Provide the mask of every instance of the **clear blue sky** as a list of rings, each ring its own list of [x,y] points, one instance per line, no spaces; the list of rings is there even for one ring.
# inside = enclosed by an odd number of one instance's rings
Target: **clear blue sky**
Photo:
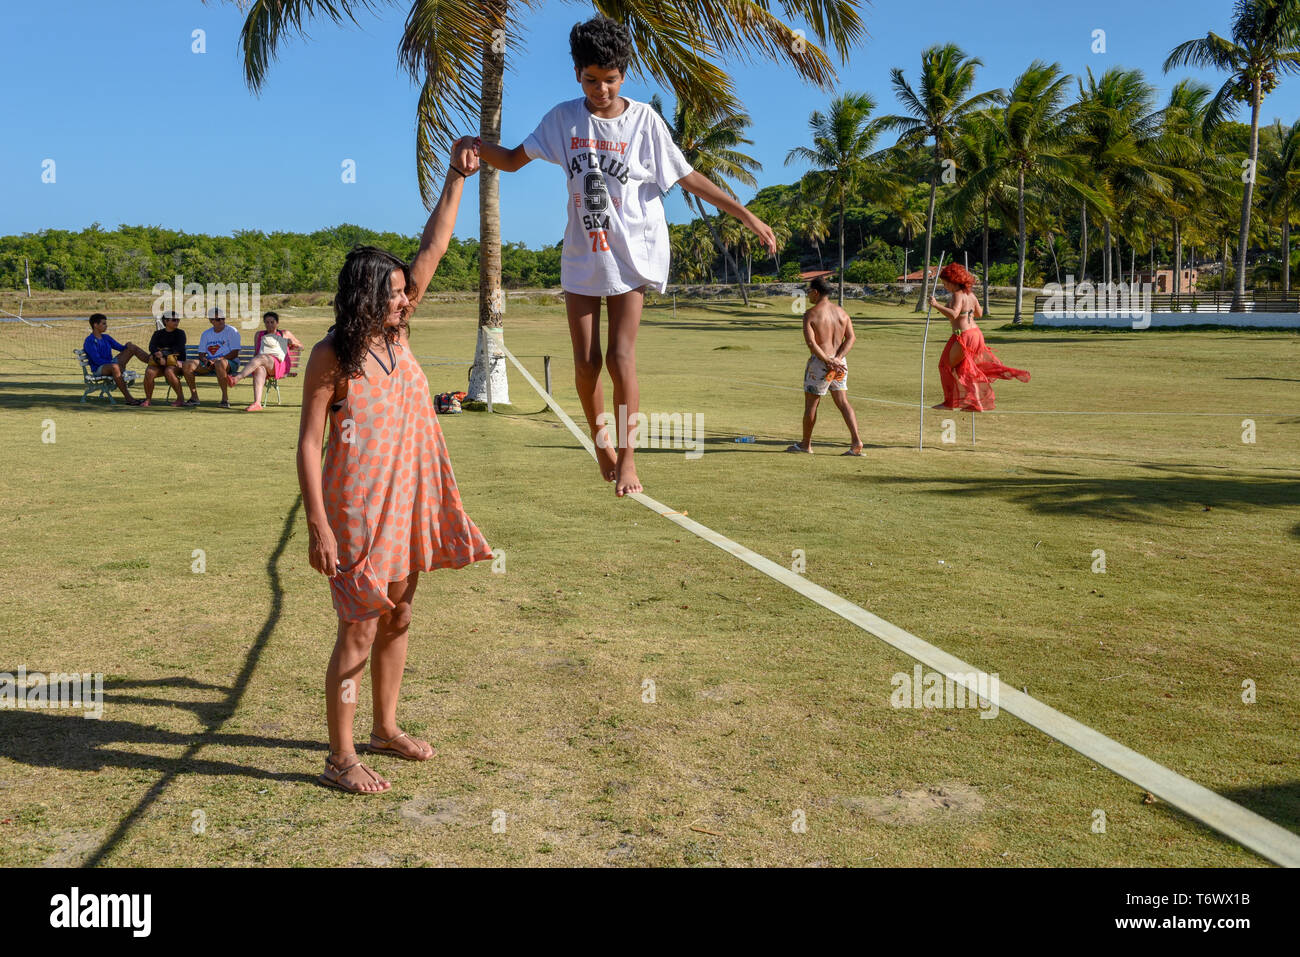
[[[311,42],[291,38],[283,47],[258,98],[243,83],[237,41],[244,14],[232,4],[191,0],[45,0],[35,4],[6,3],[0,15],[0,55],[8,80],[0,105],[0,234],[125,223],[225,234],[237,229],[306,231],[343,222],[418,234],[425,217],[416,186],[414,155],[415,89],[397,67],[396,47],[407,4],[360,17],[360,27],[320,22],[310,28]],[[925,46],[952,41],[983,60],[979,89],[1006,86],[1035,57],[1057,61],[1071,74],[1118,65],[1142,68],[1163,96],[1186,71],[1164,76],[1159,68],[1173,45],[1209,30],[1228,31],[1231,0],[1106,0],[1062,5],[1035,0],[877,2],[863,8],[870,35],[840,71],[840,88],[871,93],[883,114],[899,109],[889,86],[889,68],[900,65],[914,80]],[[506,80],[503,140],[516,145],[553,103],[580,95],[567,56],[567,30],[591,11],[585,4],[554,3],[528,18],[527,48]],[[791,73],[775,66],[732,63],[740,94],[753,119],[751,153],[763,163],[759,186],[793,181],[802,169],[784,167],[785,152],[802,141],[810,111],[824,106],[830,94],[799,83]],[[565,199],[557,169],[539,161],[503,178],[502,239],[538,245],[562,238]],[[1300,77],[1293,77],[1266,100],[1263,119],[1293,122],[1300,113]],[[477,193],[471,180],[456,230],[461,237],[477,233]],[[625,95],[644,100],[656,91],[634,75],[624,86]],[[676,191],[668,204],[671,221],[690,219]],[[206,30],[206,54],[191,53],[191,32]],[[356,160],[357,183],[341,182],[342,160]],[[42,161],[55,159],[57,183],[41,183]],[[1106,54],[1091,52],[1094,29],[1106,30]],[[1217,89],[1223,78],[1208,72],[1200,78]]]

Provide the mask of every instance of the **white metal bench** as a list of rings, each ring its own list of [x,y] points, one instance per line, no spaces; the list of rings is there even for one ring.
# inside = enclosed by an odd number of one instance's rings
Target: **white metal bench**
[[[291,347],[288,352],[288,360],[289,364],[284,378],[297,377],[300,357],[300,349]],[[265,382],[266,396],[269,402],[270,391],[274,391],[277,405],[282,404],[279,383],[273,376],[268,376]],[[252,346],[242,346],[237,356],[242,370],[256,355]],[[187,346],[186,353],[186,360],[202,358],[202,354],[197,346]],[[196,370],[196,376],[213,375],[211,368]],[[252,376],[240,381],[253,385]]]
[[[84,404],[90,396],[98,390],[97,398],[108,398],[111,405],[116,403],[113,392],[116,387],[115,378],[95,374],[97,370],[91,368],[89,360],[84,349],[75,349],[74,353],[82,368],[84,389],[80,402]],[[137,378],[136,373],[131,370],[125,370],[122,375],[128,385],[133,384]]]

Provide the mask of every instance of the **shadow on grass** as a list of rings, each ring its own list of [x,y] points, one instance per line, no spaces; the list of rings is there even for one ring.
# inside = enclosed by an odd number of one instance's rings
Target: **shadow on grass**
[[[793,427],[788,436],[784,437],[757,436],[753,442],[737,442],[734,434],[719,436],[707,436],[702,440],[703,450],[711,455],[727,452],[783,452],[792,444],[801,441],[802,435]],[[841,440],[829,436],[824,439],[814,436],[813,443],[814,454],[838,455],[850,445],[846,430]],[[687,452],[684,448],[647,448],[636,448],[636,456],[664,454],[682,456]],[[894,446],[864,441],[864,449],[907,448],[899,444]]]
[[[994,333],[985,334],[985,344],[994,345],[1017,345],[1030,343],[1035,344],[1053,344],[1092,343],[1096,340],[1086,337],[1057,336],[1053,337],[1041,335],[1031,337],[1023,336],[1016,336],[998,335]]]
[[[82,719],[68,722],[71,747],[60,750],[90,752],[88,758],[93,764],[95,757],[115,756],[128,766],[160,769],[162,774],[104,842],[84,863],[89,867],[98,866],[115,849],[132,827],[178,775],[186,773],[237,774],[268,778],[315,781],[310,775],[278,775],[224,762],[195,761],[195,756],[202,747],[218,744],[270,745],[288,747],[318,747],[320,742],[295,742],[236,735],[221,735],[220,730],[239,705],[282,611],[283,593],[278,564],[286,549],[302,502],[300,494],[286,515],[280,538],[268,559],[266,568],[271,594],[270,608],[234,682],[219,705],[198,713],[206,728],[197,735],[180,735],[122,722],[106,722]],[[131,752],[106,751],[95,746],[103,743],[135,741],[162,743],[190,741],[185,751],[179,758],[154,758]],[[38,727],[25,729],[34,732],[21,738],[27,741],[41,741],[52,729],[47,718]],[[0,741],[11,743],[17,736],[0,733]],[[132,682],[124,682],[122,687],[132,687]]]
[[[0,715],[0,756],[31,766],[80,771],[99,771],[109,768],[130,768],[163,771],[169,780],[179,769],[191,774],[231,775],[270,780],[315,782],[315,775],[272,772],[229,762],[163,757],[144,752],[144,746],[178,747],[188,745],[186,756],[195,751],[195,735],[165,730],[127,721],[83,718],[79,710],[4,710]],[[212,705],[210,709],[219,713],[203,719],[210,729],[201,735],[202,745],[304,749],[318,748],[321,742],[236,734],[220,734],[214,729],[230,715],[227,705]],[[190,708],[189,702],[149,701],[144,703]],[[105,695],[106,706],[114,699]]]
[[[1290,781],[1285,783],[1265,786],[1237,788],[1218,792],[1224,797],[1241,805],[1266,819],[1300,834],[1300,781]]]
[[[1207,509],[1245,506],[1268,507],[1295,506],[1300,500],[1300,481],[1256,476],[1207,476],[1184,474],[1106,478],[1059,473],[1040,473],[1039,477],[926,479],[880,476],[865,479],[880,485],[911,486],[938,485],[922,491],[937,495],[994,498],[1015,503],[1039,514],[1129,519],[1152,519],[1157,513],[1201,513]]]
[[[231,410],[219,409],[220,394],[217,385],[210,383],[210,389],[205,391],[203,381],[199,381],[199,392],[202,405],[198,407],[174,408],[169,403],[175,398],[173,393],[164,398],[163,384],[160,380],[151,406],[146,409],[126,405],[123,397],[115,391],[113,404],[96,394],[88,397],[85,403],[81,402],[83,384],[72,380],[62,383],[45,379],[17,379],[0,377],[0,410],[15,410],[39,407],[55,407],[62,411],[86,412],[117,411],[151,414],[161,411],[177,414],[203,410],[226,412],[241,409],[252,401],[251,389],[239,394],[231,390]],[[300,405],[289,402],[277,405],[272,395],[269,399],[268,411],[280,408],[299,409]],[[138,379],[130,387],[134,398],[144,398],[142,382]]]
[[[755,441],[746,443],[737,442],[734,434],[703,438],[702,444],[709,455],[721,453],[784,453],[790,445],[801,440],[801,434],[793,429],[787,437],[756,437]],[[847,432],[841,440],[813,438],[814,453],[832,457],[838,456],[850,445]],[[687,450],[683,448],[655,448],[646,447],[635,449],[638,457],[654,455],[685,456]],[[523,447],[537,449],[554,450],[558,448],[571,448],[576,451],[581,451],[566,434],[553,445],[530,444]],[[864,450],[881,450],[913,447],[907,444],[887,444],[864,441]],[[795,453],[789,453],[793,459],[799,458]]]
[[[793,317],[789,320],[761,317],[755,319],[739,318],[714,322],[703,320],[684,318],[675,320],[670,317],[665,319],[649,319],[643,317],[640,326],[677,330],[725,333],[732,332],[765,330],[790,332],[796,334],[801,327],[801,320],[797,317]]]

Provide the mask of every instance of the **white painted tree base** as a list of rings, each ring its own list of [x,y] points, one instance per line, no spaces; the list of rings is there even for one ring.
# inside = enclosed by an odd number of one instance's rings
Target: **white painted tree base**
[[[491,367],[492,402],[510,404],[506,369],[507,361],[503,354],[504,342],[503,329],[479,326],[475,359],[470,371],[467,401],[487,402],[487,391],[488,371]],[[492,362],[493,355],[497,357],[494,366]]]

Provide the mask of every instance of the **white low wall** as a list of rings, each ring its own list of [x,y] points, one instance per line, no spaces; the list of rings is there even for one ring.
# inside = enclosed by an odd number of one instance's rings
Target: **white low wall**
[[[1189,308],[1181,312],[1155,311],[1149,314],[1150,327],[1176,327],[1208,325],[1266,328],[1300,328],[1300,313],[1232,312],[1210,312],[1203,307],[1194,312]],[[1058,326],[1128,328],[1142,328],[1144,319],[1120,314],[1078,311],[1070,312],[1034,313],[1034,326]]]

